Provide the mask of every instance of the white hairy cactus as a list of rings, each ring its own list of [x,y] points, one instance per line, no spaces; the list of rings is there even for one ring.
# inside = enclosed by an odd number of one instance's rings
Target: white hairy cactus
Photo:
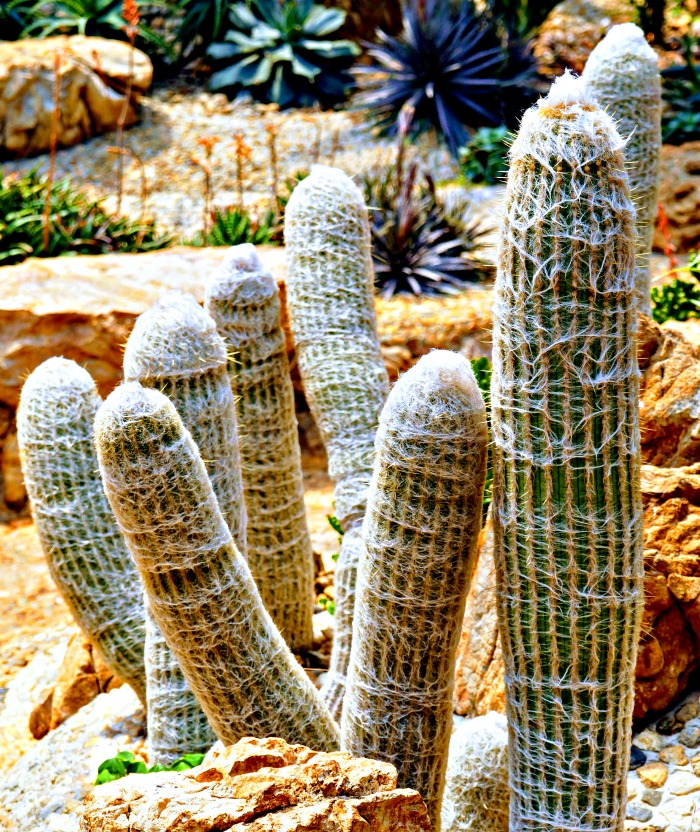
[[[442,832],[509,832],[508,740],[507,723],[505,716],[492,711],[485,715],[465,720],[457,727],[450,740],[446,780],[442,809]]]
[[[213,320],[205,313],[192,295],[179,292],[168,292],[138,318],[127,342],[124,358],[124,376],[127,381],[138,381],[144,386],[159,390],[171,400],[198,447],[206,466],[223,515],[240,551],[246,552],[246,516],[241,474],[235,406],[228,377],[226,348]]]
[[[287,247],[287,295],[291,326],[299,368],[306,396],[328,453],[329,473],[335,483],[335,512],[345,532],[335,572],[335,635],[328,679],[323,694],[335,717],[340,714],[350,653],[357,563],[362,548],[361,531],[374,455],[374,438],[380,412],[388,393],[388,378],[379,347],[373,296],[373,272],[367,209],[358,187],[340,170],[323,166],[313,166],[310,176],[297,185],[288,203],[285,218],[285,236]]]
[[[481,523],[488,439],[484,402],[468,360],[452,351],[434,351],[424,357],[395,383],[382,412],[376,440],[376,456],[363,530],[364,546],[358,567],[353,639],[341,727],[341,748],[353,754],[392,762],[398,770],[398,786],[419,790],[425,801],[435,830],[439,830],[440,808],[451,728],[455,660],[468,588],[474,566]]]
[[[661,126],[662,103],[660,75],[657,56],[645,39],[643,31],[633,23],[625,23],[611,27],[604,39],[591,51],[582,76],[590,93],[615,120],[618,131],[625,140],[625,155],[631,189],[637,212],[637,242],[635,276],[635,289],[639,311],[651,315],[650,296],[650,257],[657,207],[660,154],[662,145]]]
[[[144,658],[145,623],[141,582],[121,533],[106,499],[97,467],[97,459],[93,445],[93,419],[102,402],[90,374],[71,360],[53,357],[35,369],[24,383],[17,415],[18,435],[22,467],[36,529],[52,576],[76,621],[112,671],[131,686],[144,702],[146,697]]]
[[[265,606],[292,649],[308,648],[313,640],[314,566],[312,545],[306,520],[301,462],[293,387],[290,376],[285,335],[280,323],[280,300],[276,282],[263,266],[252,244],[243,244],[230,249],[221,265],[210,277],[205,291],[205,309],[215,322],[229,353],[229,378],[236,403],[244,494],[248,518],[246,558]]]
[[[326,752],[338,748],[339,731],[313,684],[293,656],[262,603],[247,563],[233,541],[196,445],[168,397],[132,381],[117,388],[98,411],[95,424],[95,438],[105,491],[140,573],[148,598],[150,609],[218,738],[228,745],[247,735],[276,736]]]
[[[145,595],[146,627],[145,651],[147,675],[146,697],[147,707],[149,764],[168,765],[181,756],[188,753],[206,753],[216,741],[216,736],[187,682],[174,655],[168,645],[149,609],[148,600]]]

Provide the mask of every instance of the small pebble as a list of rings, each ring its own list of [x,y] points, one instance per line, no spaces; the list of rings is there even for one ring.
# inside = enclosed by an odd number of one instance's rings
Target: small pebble
[[[689,748],[696,748],[700,743],[700,728],[694,727],[686,727],[681,733],[678,738],[678,741]]]
[[[697,716],[700,710],[696,702],[689,702],[685,704],[676,712],[675,717],[678,721],[685,723]]]
[[[661,718],[656,725],[656,730],[658,734],[665,735],[670,735],[674,733],[677,728],[680,728],[673,714],[669,714]]]
[[[669,782],[668,790],[671,794],[678,795],[685,795],[700,789],[700,780],[692,773],[688,771],[675,772]]]
[[[634,744],[632,748],[636,747],[645,751],[650,751],[657,752],[661,750],[662,746],[662,741],[660,736],[655,732],[647,729],[643,731],[633,739]]]
[[[665,763],[656,761],[646,764],[638,769],[637,773],[642,784],[648,788],[658,788],[664,785],[668,776],[668,769]]]
[[[694,756],[690,761],[694,772],[697,776],[700,776],[700,753]]]
[[[666,763],[670,763],[678,766],[682,766],[688,764],[688,759],[682,746],[680,745],[672,745],[662,750],[659,754],[659,760]]]
[[[627,777],[627,797],[628,801],[636,797],[639,791],[639,781],[633,775]]]
[[[626,808],[626,818],[641,822],[645,822],[651,820],[653,813],[651,809],[639,803],[629,803]]]
[[[632,746],[631,751],[629,769],[634,770],[645,764],[647,759],[646,754],[642,750],[635,746]]]
[[[685,818],[693,814],[695,807],[695,802],[692,798],[683,796],[675,798],[667,801],[660,806],[659,811],[669,823],[683,823]]]
[[[641,796],[641,800],[645,803],[651,806],[657,806],[661,803],[663,792],[658,789],[645,789],[642,790]]]

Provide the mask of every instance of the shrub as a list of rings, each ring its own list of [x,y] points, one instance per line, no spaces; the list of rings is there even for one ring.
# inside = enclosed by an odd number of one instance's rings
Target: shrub
[[[48,180],[33,170],[23,175],[11,175],[2,180],[0,187],[0,266],[21,262],[29,256],[46,257],[80,254],[98,254],[112,252],[142,252],[166,247],[170,242],[170,237],[158,233],[153,222],[136,220],[108,214],[98,201],[91,200],[85,193],[74,189],[68,179],[55,181],[51,189],[49,222],[49,243],[46,249],[43,244],[44,212]]]
[[[657,323],[661,324],[668,320],[686,321],[690,318],[700,318],[700,283],[696,280],[686,280],[675,278],[669,282],[658,287],[652,287],[651,291],[652,307],[652,317]],[[696,264],[698,255],[694,255]],[[692,276],[700,276],[697,272]]]
[[[148,774],[163,771],[182,771],[191,769],[201,764],[205,756],[204,754],[187,754],[180,757],[169,765],[155,765],[148,768],[143,761],[137,759],[133,753],[128,751],[121,751],[116,756],[103,761],[98,768],[98,773],[94,785],[110,782],[121,778],[129,774],[136,773]]]
[[[662,134],[664,143],[679,144],[700,139],[700,72],[694,56],[698,43],[696,38],[685,36],[681,42],[682,53],[684,61],[683,66],[672,66],[662,71],[663,87],[663,97],[666,104],[666,110],[662,120]]]
[[[504,126],[494,128],[480,128],[473,136],[466,146],[460,152],[461,173],[465,180],[472,183],[493,185],[502,180],[507,167],[508,140],[509,130]]]
[[[335,9],[327,9],[308,0],[250,0],[250,4],[236,3],[229,10],[230,27],[225,36],[225,41],[212,44],[207,53],[219,68],[210,79],[210,88],[233,94],[246,89],[256,100],[277,104],[283,108],[294,106],[311,106],[317,102],[326,107],[342,102],[353,82],[348,71],[360,48],[349,40],[327,40],[345,23],[345,12]]]
[[[278,242],[279,238],[276,234],[278,221],[275,213],[271,210],[266,212],[259,218],[238,207],[230,207],[225,209],[215,211],[212,218],[213,222],[210,229],[195,236],[188,244],[196,247],[209,246],[231,246],[249,243],[260,245]]]
[[[496,126],[503,123],[507,88],[526,86],[534,76],[534,64],[528,52],[517,49],[491,16],[478,14],[471,0],[457,0],[453,4],[437,0],[407,0],[404,13],[404,29],[397,38],[379,32],[379,43],[367,49],[372,64],[355,69],[362,88],[357,98],[358,107],[368,110],[376,124],[384,131],[395,132],[399,113],[407,105],[415,110],[411,132],[417,134],[434,129],[445,142],[454,157],[458,157],[459,149],[468,143],[471,131],[483,126]]]

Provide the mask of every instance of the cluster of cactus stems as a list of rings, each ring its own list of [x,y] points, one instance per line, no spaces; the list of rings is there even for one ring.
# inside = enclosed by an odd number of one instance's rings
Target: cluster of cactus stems
[[[125,382],[102,405],[86,372],[59,358],[46,363],[25,383],[18,418],[23,464],[38,529],[54,574],[77,618],[114,670],[144,695],[143,641],[165,680],[180,680],[180,699],[151,699],[164,721],[189,724],[188,742],[201,749],[215,736],[229,744],[246,735],[277,736],[321,750],[343,749],[396,763],[401,785],[419,788],[439,829],[450,730],[454,661],[481,520],[487,437],[483,402],[467,360],[441,351],[428,356],[399,380],[387,401],[388,381],[377,339],[367,210],[357,187],[340,171],[318,166],[294,191],[286,211],[290,323],[304,389],[327,450],[338,518],[345,532],[336,572],[336,632],[329,676],[323,699],[288,649],[311,643],[312,559],[304,508],[293,401],[276,287],[250,246],[233,250],[207,289],[207,316],[190,296],[169,295],[140,318],[126,348]],[[509,721],[510,832],[622,832],[636,651],[643,602],[636,308],[645,290],[635,287],[635,215],[620,135],[594,95],[620,118],[633,118],[642,146],[656,153],[655,75],[635,30],[622,27],[588,64],[585,81],[566,75],[525,116],[511,152],[496,285],[492,390],[494,547]],[[506,827],[503,811],[503,736],[488,729],[488,765],[479,766],[480,734],[455,738],[443,822],[449,832]],[[639,58],[635,90],[617,95],[635,102],[630,112],[605,97],[603,71],[613,46]],[[180,748],[185,734],[168,736],[164,727],[155,748],[165,758]],[[498,794],[498,821],[479,814],[486,794]],[[637,183],[648,223],[653,188]],[[95,445],[107,503],[96,474]],[[639,107],[648,82],[649,109]]]
[[[34,370],[23,386],[17,418],[21,462],[37,532],[53,578],[76,621],[112,671],[131,686],[143,702],[146,698],[146,680],[144,664],[145,623],[141,582],[124,540],[106,499],[99,474],[93,442],[93,420],[102,400],[89,373],[74,362],[63,358],[51,358]]]
[[[581,80],[564,75],[545,98],[526,113],[511,152],[494,303],[492,410],[494,475],[493,510],[499,613],[503,649],[510,742],[511,832],[572,829],[617,831],[623,828],[633,697],[634,670],[643,598],[637,357],[635,352],[636,308],[634,292],[635,218],[621,140],[611,117],[593,101]]]
[[[310,176],[295,187],[285,213],[285,239],[287,247],[287,300],[298,365],[309,406],[319,428],[328,456],[328,468],[335,485],[335,512],[345,533],[335,571],[335,630],[330,669],[323,694],[335,718],[340,716],[351,647],[357,564],[362,548],[362,527],[374,455],[374,440],[380,412],[388,395],[388,377],[379,346],[373,297],[374,283],[367,209],[361,192],[348,176],[333,167],[313,166]]]
[[[305,512],[303,482],[293,386],[291,381],[285,334],[281,326],[279,295],[276,282],[264,268],[252,244],[245,244],[231,248],[221,266],[212,274],[206,286],[205,305],[226,345],[229,357],[229,378],[236,403],[244,496],[248,516],[246,558],[265,606],[292,649],[309,648],[313,639],[314,569],[313,552]]]
[[[120,385],[101,406],[95,421],[95,441],[106,494],[141,575],[151,611],[218,738],[228,745],[247,735],[276,736],[326,752],[338,748],[339,731],[313,684],[295,659],[263,605],[249,569],[231,536],[197,447],[170,400],[157,391],[133,382]]]
[[[468,361],[455,353],[438,350],[424,357],[396,383],[382,412],[376,443],[376,456],[364,527],[364,546],[358,569],[352,648],[341,725],[341,748],[355,755],[387,760],[398,768],[398,786],[415,788],[422,794],[437,832],[452,721],[452,702],[455,657],[481,523],[488,440],[484,402]]]
[[[620,135],[626,140],[624,153],[628,171],[632,196],[636,207],[637,242],[635,272],[635,289],[639,311],[651,315],[650,280],[650,256],[657,208],[659,168],[662,142],[661,127],[662,104],[661,81],[657,56],[646,40],[643,31],[632,22],[613,26],[590,54],[582,76],[588,90],[598,104],[614,118]]]

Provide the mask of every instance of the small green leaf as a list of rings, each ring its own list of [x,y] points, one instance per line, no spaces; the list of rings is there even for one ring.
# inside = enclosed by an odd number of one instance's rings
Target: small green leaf
[[[341,537],[344,535],[344,531],[337,517],[331,515],[327,515],[327,519],[332,529],[338,533]]]

